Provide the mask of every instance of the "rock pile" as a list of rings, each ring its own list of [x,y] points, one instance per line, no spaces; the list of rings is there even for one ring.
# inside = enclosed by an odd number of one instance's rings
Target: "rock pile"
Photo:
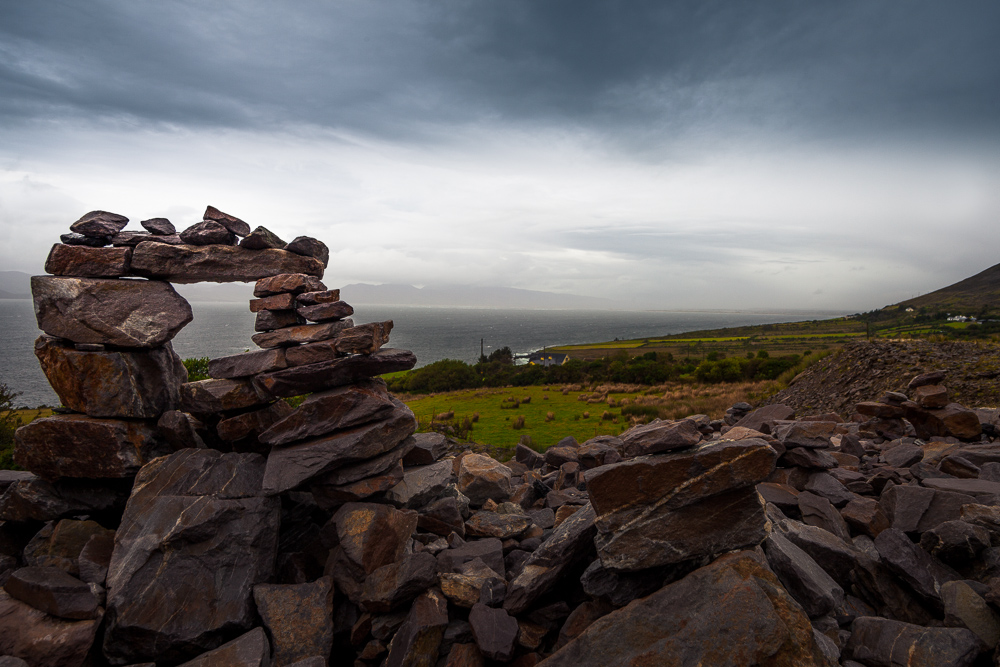
[[[460,448],[440,434],[416,434],[414,416],[375,376],[414,365],[412,353],[384,348],[392,322],[353,326],[351,309],[321,283],[322,269],[308,273],[272,234],[209,208],[202,223],[180,234],[181,245],[144,238],[124,248],[135,255],[148,246],[203,252],[269,253],[274,274],[256,277],[257,351],[210,361],[208,380],[185,383],[168,341],[191,315],[178,306],[122,314],[111,296],[141,290],[174,293],[167,282],[81,274],[40,279],[36,302],[59,299],[38,342],[38,359],[70,411],[19,430],[15,457],[28,473],[0,473],[0,656],[0,664],[252,666],[547,665],[968,665],[990,663],[1000,632],[1000,445],[979,427],[988,417],[951,402],[941,374],[921,374],[904,393],[857,405],[849,422],[834,414],[798,418],[786,405],[734,405],[719,422],[702,415],[636,425],[619,438],[565,439],[542,454],[522,445],[507,464]],[[97,212],[73,226],[92,245],[125,235],[121,217]],[[206,262],[186,271],[177,263],[160,273],[182,280],[207,275]],[[322,266],[325,256],[318,241],[297,239],[299,249]],[[167,221],[146,221],[152,236],[173,232]]]

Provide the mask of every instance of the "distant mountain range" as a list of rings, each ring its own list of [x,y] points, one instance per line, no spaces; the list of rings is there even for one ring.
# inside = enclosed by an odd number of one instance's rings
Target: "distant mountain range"
[[[897,306],[918,308],[925,307],[929,311],[947,311],[960,314],[973,314],[985,306],[994,309],[1000,309],[1000,263],[973,276],[930,293],[902,302]]]
[[[429,286],[421,288],[403,284],[386,284],[378,285],[358,283],[344,286],[341,290],[341,297],[349,303],[359,305],[467,307],[516,309],[621,309],[622,305],[610,299],[503,287]],[[201,283],[189,285],[174,285],[178,292],[191,302],[244,302],[252,298],[252,284],[234,283]],[[0,271],[0,299],[30,299],[30,274],[17,271]]]

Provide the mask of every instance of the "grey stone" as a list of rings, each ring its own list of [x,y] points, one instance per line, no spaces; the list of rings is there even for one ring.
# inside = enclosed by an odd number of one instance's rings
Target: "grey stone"
[[[284,248],[286,243],[271,231],[262,226],[258,226],[243,239],[241,241],[239,246],[254,250],[261,250],[271,248]]]
[[[155,235],[167,236],[176,234],[176,227],[166,218],[152,218],[140,222],[141,226]]]
[[[978,637],[966,628],[929,628],[882,618],[870,617],[859,617],[852,625],[852,633],[843,654],[871,667],[895,667],[899,665],[909,667],[936,667],[944,665],[951,667],[970,667],[983,648]]]
[[[212,206],[208,206],[203,216],[205,220],[215,221],[224,226],[227,230],[235,235],[242,237],[246,237],[251,233],[249,225],[241,219],[223,212]]]
[[[817,618],[830,613],[842,605],[845,599],[843,590],[811,557],[781,534],[776,532],[768,536],[763,545],[769,565],[787,590],[803,608],[811,618]]]
[[[229,245],[233,245],[236,239],[235,235],[231,232],[223,225],[218,222],[210,220],[205,220],[189,227],[179,233],[181,240],[186,244],[198,246],[203,246],[216,244]]]
[[[100,617],[99,603],[91,591],[88,585],[59,568],[51,567],[25,567],[13,572],[4,587],[8,594],[34,608],[56,617],[73,620],[95,619]]]
[[[253,250],[231,245],[173,245],[149,242],[138,244],[133,253],[131,267],[133,274],[178,283],[213,282],[249,282],[280,274],[299,273],[322,277],[325,267],[317,260],[278,249]]]
[[[105,237],[114,235],[123,229],[128,223],[127,217],[105,211],[95,210],[84,215],[70,226],[70,231],[90,237]]]

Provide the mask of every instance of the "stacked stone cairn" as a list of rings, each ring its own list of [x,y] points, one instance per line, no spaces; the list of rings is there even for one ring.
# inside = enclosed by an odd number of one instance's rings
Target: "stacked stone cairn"
[[[543,452],[519,445],[514,459],[504,464],[433,433],[416,433],[413,413],[388,393],[377,375],[414,366],[412,353],[384,348],[392,322],[352,326],[351,309],[321,283],[327,249],[313,238],[284,243],[210,207],[205,221],[175,236],[166,220],[144,222],[150,234],[123,232],[124,218],[99,211],[85,217],[50,255],[47,275],[32,282],[39,324],[38,358],[67,409],[19,429],[14,459],[29,471],[0,475],[0,665],[376,666],[565,665],[992,665],[1000,633],[1000,457],[997,410],[972,411],[949,401],[943,373],[928,373],[875,402],[859,404],[849,421],[835,414],[796,417],[787,406],[736,404],[721,421],[702,415],[635,425],[619,437],[567,438]],[[210,361],[209,379],[189,383],[169,341],[192,315],[169,282],[256,280],[257,351]]]

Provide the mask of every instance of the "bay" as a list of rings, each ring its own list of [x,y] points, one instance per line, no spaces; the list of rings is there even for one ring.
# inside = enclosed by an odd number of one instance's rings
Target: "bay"
[[[414,351],[419,367],[446,357],[472,363],[479,357],[481,340],[486,353],[507,345],[517,354],[525,354],[547,346],[660,336],[702,329],[829,318],[844,314],[839,312],[790,310],[750,311],[629,311],[485,309],[371,305],[355,304],[355,323],[394,320],[389,346]],[[15,404],[32,407],[58,404],[58,399],[49,386],[33,354],[33,343],[39,334],[30,300],[0,300],[0,382],[21,393]],[[253,334],[254,316],[244,303],[222,302],[191,302],[195,318],[173,341],[174,348],[182,358],[227,356],[255,348],[249,337]]]

